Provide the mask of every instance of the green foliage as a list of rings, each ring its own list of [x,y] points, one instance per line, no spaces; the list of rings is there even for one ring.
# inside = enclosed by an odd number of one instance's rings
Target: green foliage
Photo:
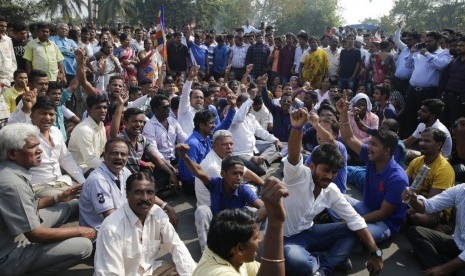
[[[62,19],[69,22],[72,18],[79,17],[82,12],[83,8],[88,6],[84,0],[42,0],[38,3],[45,7],[45,11],[48,17],[52,19]]]
[[[380,18],[381,26],[390,32],[394,32],[396,23],[401,20],[405,22],[408,29],[414,29],[418,31],[439,30],[445,28],[450,28],[460,30],[465,27],[465,0],[397,0],[389,14]]]
[[[21,22],[27,24],[33,22],[31,21],[36,21],[40,14],[43,13],[44,9],[43,5],[35,3],[30,0],[0,0],[0,14],[6,17],[9,22]]]

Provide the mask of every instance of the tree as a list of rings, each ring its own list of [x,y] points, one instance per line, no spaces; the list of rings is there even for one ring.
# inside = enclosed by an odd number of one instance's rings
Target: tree
[[[380,20],[378,19],[373,18],[369,17],[370,18],[366,18],[360,23],[363,24],[367,24],[379,26],[380,24]]]
[[[8,22],[20,22],[26,24],[36,20],[39,16],[44,11],[44,7],[40,3],[38,4],[33,1],[23,0],[2,0],[0,3],[0,14],[6,15]]]
[[[388,17],[396,21],[404,20],[408,28],[418,30],[416,31],[438,30],[446,28],[462,29],[465,25],[465,0],[397,0]]]
[[[141,2],[144,0],[135,0],[137,1],[129,0],[97,0],[96,3],[98,6],[98,21],[103,24],[105,24],[111,20],[115,21],[116,20],[127,22],[129,18],[139,18],[136,7],[136,2]]]
[[[87,4],[85,0],[41,0],[39,3],[44,6],[47,14],[50,18],[61,15],[64,20],[69,21],[75,17],[79,17],[82,12],[82,8],[85,7],[87,8]]]

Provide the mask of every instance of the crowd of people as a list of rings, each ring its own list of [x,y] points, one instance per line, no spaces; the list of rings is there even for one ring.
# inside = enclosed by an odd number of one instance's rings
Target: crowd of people
[[[451,29],[420,33],[400,22],[394,34],[388,36],[381,32],[329,27],[324,35],[318,38],[303,31],[278,35],[272,26],[256,30],[248,21],[228,34],[199,29],[194,22],[184,26],[181,31],[169,29],[163,52],[154,47],[155,25],[150,28],[125,26],[121,30],[84,25],[10,22],[0,17],[0,275],[54,274],[92,257],[96,275],[328,275],[337,270],[351,271],[350,255],[360,242],[369,255],[366,268],[374,275],[383,269],[383,251],[377,246],[404,230],[426,275],[465,275],[465,202],[463,182],[465,178],[465,37]],[[175,210],[167,201],[181,193],[196,200],[194,219],[202,256],[197,264],[175,230],[178,222]],[[162,244],[172,254],[172,263],[157,259]],[[364,193],[361,201],[346,195],[348,184]],[[259,230],[265,231],[260,262],[256,261],[256,253],[263,239]],[[59,227],[69,221],[79,221],[79,227]],[[273,163],[282,170],[272,171]]]

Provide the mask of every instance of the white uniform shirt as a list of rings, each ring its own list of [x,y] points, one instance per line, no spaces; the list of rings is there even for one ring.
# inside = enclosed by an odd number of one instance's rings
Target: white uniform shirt
[[[89,175],[84,184],[79,199],[79,225],[91,227],[98,230],[104,220],[102,213],[112,209],[117,209],[127,202],[126,195],[126,180],[132,174],[125,166],[119,174],[118,179],[103,162]],[[119,179],[120,183],[120,187],[119,189],[115,181]]]
[[[118,275],[152,275],[157,268],[162,265],[162,261],[155,259],[162,243],[168,249],[172,256],[178,273],[182,276],[192,275],[196,265],[185,245],[179,237],[164,211],[159,207],[154,205],[147,216],[143,225],[127,203],[117,210],[102,223],[97,239],[96,245],[95,264],[95,275]]]
[[[284,204],[286,212],[286,219],[284,223],[284,236],[288,237],[299,233],[312,227],[314,217],[327,208],[333,209],[339,216],[345,220],[349,228],[353,231],[359,230],[367,227],[365,220],[359,215],[345,198],[336,185],[332,182],[326,189],[322,189],[316,200],[314,197],[313,192],[315,186],[312,176],[310,168],[303,165],[302,157],[297,165],[291,165],[286,157],[283,161],[284,163],[284,176],[283,181],[286,185],[290,195],[284,199]]]

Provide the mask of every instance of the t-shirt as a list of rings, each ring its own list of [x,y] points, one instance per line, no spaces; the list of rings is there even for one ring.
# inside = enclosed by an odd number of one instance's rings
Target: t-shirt
[[[232,195],[228,198],[224,190],[223,186],[224,180],[220,177],[212,177],[210,180],[209,189],[210,190],[211,206],[210,207],[213,215],[215,215],[221,211],[227,209],[231,209],[244,208],[247,204],[251,204],[258,199],[257,195],[247,186],[242,184],[235,190],[234,190]]]
[[[338,141],[336,141],[338,148],[341,153],[344,160],[344,166],[337,171],[337,173],[336,177],[333,182],[335,183],[341,192],[345,194],[347,189],[346,183],[347,181],[347,150],[344,144]],[[308,165],[310,164],[313,154],[313,152],[320,146],[316,146],[313,150],[311,155],[306,159],[305,164]]]
[[[427,175],[417,191],[418,194],[428,197],[431,188],[445,190],[453,186],[455,181],[455,174],[453,169],[447,160],[440,154],[432,163],[427,165],[431,169]],[[411,161],[406,171],[407,174],[410,180],[413,181],[424,165],[424,156],[420,156]]]
[[[446,139],[441,150],[441,154],[446,158],[451,156],[452,150],[452,139],[449,131],[445,125],[444,125],[437,119],[433,125],[430,127],[443,131],[446,135]],[[424,123],[420,123],[417,127],[417,128],[412,135],[414,138],[419,139],[421,138],[421,133],[426,129],[426,125]]]
[[[23,56],[25,52],[25,47],[28,41],[27,40],[23,41],[18,41],[13,38],[11,39],[13,46],[13,48],[15,55],[17,63],[17,69],[21,69],[26,70],[26,61],[23,57]]]
[[[387,218],[384,221],[389,228],[393,233],[397,233],[406,216],[406,205],[402,203],[401,195],[408,185],[408,178],[403,168],[392,158],[382,171],[377,172],[374,162],[368,160],[368,147],[365,143],[361,148],[360,157],[361,159],[366,161],[366,176],[363,197],[364,205],[372,212],[380,209],[384,200],[396,207],[395,211]]]
[[[361,62],[361,54],[360,50],[356,48],[353,48],[349,50],[343,49],[340,54],[340,67],[339,76],[343,78],[350,78],[355,70],[357,62]]]

